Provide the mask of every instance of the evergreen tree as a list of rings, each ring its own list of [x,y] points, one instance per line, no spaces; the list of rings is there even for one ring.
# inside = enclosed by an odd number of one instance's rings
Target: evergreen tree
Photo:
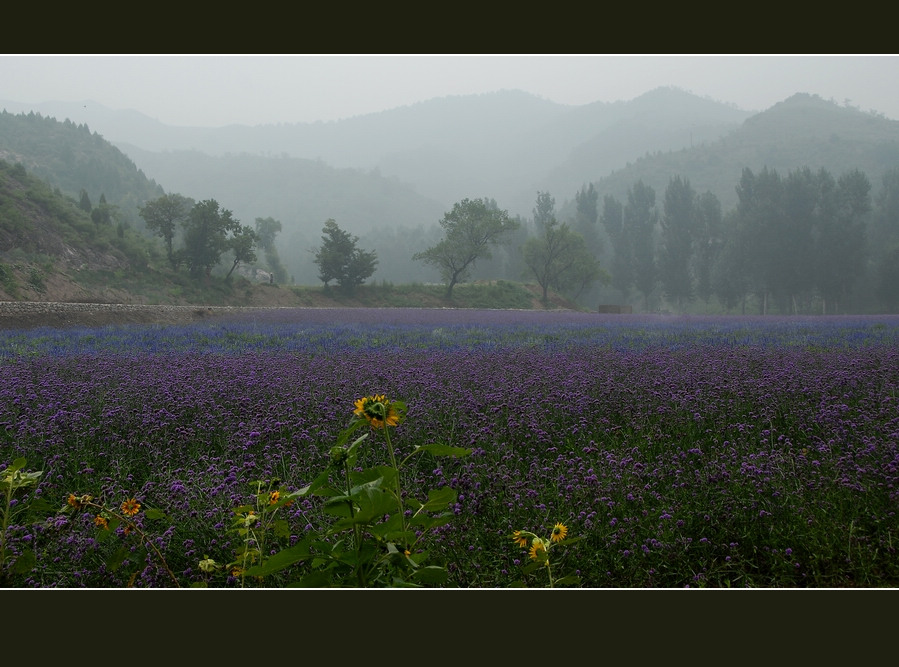
[[[88,194],[86,190],[82,188],[80,191],[80,195],[79,208],[89,214],[92,212],[92,206],[91,201]]]

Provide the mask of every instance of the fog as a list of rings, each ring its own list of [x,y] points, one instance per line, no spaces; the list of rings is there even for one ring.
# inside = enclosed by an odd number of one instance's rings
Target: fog
[[[207,127],[331,121],[392,109],[439,97],[518,89],[564,105],[627,101],[659,86],[672,86],[749,111],[761,111],[799,91],[899,118],[899,57],[855,55],[801,56],[755,55],[603,55],[581,56],[547,55],[466,56],[454,55],[412,56],[401,55],[267,56],[262,55],[160,56],[0,55],[0,100],[34,104],[55,101],[94,101],[112,110],[134,110],[168,125]]]

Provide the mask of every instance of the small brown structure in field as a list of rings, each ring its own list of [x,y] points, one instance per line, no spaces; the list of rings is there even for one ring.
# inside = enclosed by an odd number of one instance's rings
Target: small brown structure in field
[[[597,312],[601,314],[632,314],[632,305],[606,305],[600,304],[598,308]]]

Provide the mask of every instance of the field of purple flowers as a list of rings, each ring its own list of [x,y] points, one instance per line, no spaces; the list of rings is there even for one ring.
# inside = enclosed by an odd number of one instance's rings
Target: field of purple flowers
[[[181,327],[138,325],[97,328],[0,331],[0,469],[23,457],[29,470],[44,471],[39,482],[11,502],[2,585],[9,587],[172,587],[156,553],[118,530],[103,532],[90,512],[61,512],[70,494],[88,494],[114,506],[131,497],[157,512],[133,517],[183,585],[238,586],[238,578],[223,574],[214,579],[197,565],[203,558],[228,563],[237,547],[229,528],[236,508],[253,497],[252,481],[277,479],[290,490],[305,486],[328,464],[329,451],[361,396],[381,394],[408,404],[407,418],[391,435],[399,454],[431,442],[472,449],[461,459],[420,458],[404,475],[408,493],[450,485],[458,492],[451,519],[432,539],[430,558],[448,568],[447,587],[543,586],[539,573],[521,574],[529,555],[510,539],[515,529],[547,534],[560,521],[577,540],[552,567],[590,587],[893,587],[899,583],[899,317],[717,317],[611,316],[577,312],[335,309],[262,311]],[[287,547],[326,521],[315,499],[305,498],[287,507],[271,548]],[[289,569],[264,585],[290,585]]]

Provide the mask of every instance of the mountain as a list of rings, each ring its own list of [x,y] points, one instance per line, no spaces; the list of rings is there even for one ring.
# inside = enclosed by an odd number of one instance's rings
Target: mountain
[[[899,121],[831,102],[810,94],[798,93],[766,110],[750,117],[732,132],[715,140],[708,140],[691,148],[657,150],[634,161],[620,166],[612,173],[593,181],[601,197],[611,195],[625,202],[628,189],[639,180],[655,189],[658,206],[671,178],[676,175],[687,177],[696,192],[711,192],[718,197],[725,212],[737,205],[736,187],[745,167],[756,173],[766,166],[785,176],[788,172],[806,166],[814,171],[824,169],[837,176],[856,168],[867,175],[875,189],[886,171],[899,165]],[[573,206],[569,203],[562,216],[573,215]]]
[[[549,190],[560,200],[572,196],[585,180],[595,180],[650,151],[675,149],[724,136],[752,114],[729,105],[699,97],[675,88],[659,88],[628,102],[596,103],[576,107],[561,105],[518,90],[438,98],[390,110],[331,122],[209,128],[168,127],[132,111],[113,113],[90,101],[64,106],[57,102],[34,109],[90,124],[167,188],[187,194],[187,187],[178,180],[185,170],[170,163],[186,158],[186,149],[213,156],[248,155],[276,158],[289,157],[320,161],[336,169],[378,170],[381,175],[398,179],[446,211],[463,198],[491,197],[513,214],[529,216],[538,190]],[[145,152],[160,153],[151,168]],[[437,220],[421,218],[423,225]],[[16,103],[0,102],[14,109]]]
[[[333,123],[293,124],[257,127],[169,128],[132,111],[107,113],[88,102],[71,108],[73,115],[91,113],[119,137],[116,142],[78,120],[44,117],[37,113],[0,113],[0,159],[22,166],[71,198],[85,188],[95,203],[101,194],[141,231],[137,207],[165,191],[198,200],[214,199],[248,226],[258,217],[279,219],[284,229],[276,241],[280,257],[297,284],[317,284],[317,272],[309,251],[319,245],[322,226],[329,217],[359,238],[361,247],[376,251],[380,261],[375,279],[399,283],[440,281],[434,270],[410,258],[440,239],[439,219],[461,198],[485,197],[527,220],[540,190],[554,195],[558,220],[573,220],[575,193],[590,182],[600,194],[626,200],[628,190],[640,179],[656,191],[656,206],[661,209],[666,187],[674,175],[686,178],[695,191],[715,194],[726,213],[737,205],[736,188],[744,169],[774,169],[783,174],[804,167],[839,175],[856,168],[869,176],[875,196],[885,171],[899,164],[899,123],[872,112],[867,113],[801,92],[756,115],[676,89],[662,88],[626,102],[567,107],[516,91],[438,99]],[[514,269],[517,247],[479,265],[474,278],[521,279]]]

